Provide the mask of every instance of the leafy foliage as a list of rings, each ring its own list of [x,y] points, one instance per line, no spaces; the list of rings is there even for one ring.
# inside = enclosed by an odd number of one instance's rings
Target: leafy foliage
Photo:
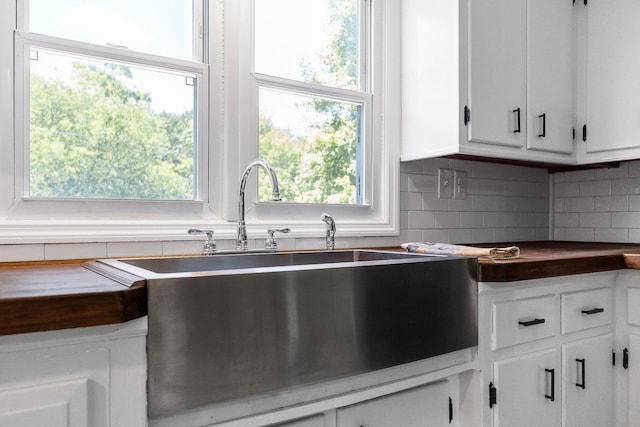
[[[30,194],[35,197],[77,198],[166,199],[194,199],[194,163],[193,113],[188,111],[181,115],[153,112],[150,94],[133,89],[131,71],[125,66],[106,64],[100,68],[89,64],[73,63],[73,76],[69,82],[58,78],[46,78],[36,75],[31,75],[30,136]]]
[[[311,112],[320,119],[307,125],[307,134],[297,136],[289,130],[275,127],[269,117],[260,116],[259,155],[267,160],[277,171],[284,201],[302,203],[356,203],[357,147],[361,110],[359,106],[320,98],[311,98],[310,102],[297,106]],[[327,49],[321,53],[324,70],[315,70],[307,63],[301,62],[301,74],[305,81],[329,86],[353,89],[357,89],[357,2],[350,0],[330,0],[331,17],[326,31],[330,41]],[[259,182],[259,192],[261,200],[268,200],[270,189],[268,180],[263,175]]]

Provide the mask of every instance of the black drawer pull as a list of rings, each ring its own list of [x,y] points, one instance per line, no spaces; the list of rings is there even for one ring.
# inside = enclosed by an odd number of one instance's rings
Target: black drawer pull
[[[590,315],[604,312],[606,310],[603,308],[594,308],[592,309],[586,310],[582,310],[581,313],[586,315]]]
[[[517,128],[512,131],[515,133],[520,133],[521,131],[521,121],[520,108],[517,108],[513,110],[513,113],[515,113],[516,127]]]
[[[555,370],[553,369],[545,369],[545,373],[550,373],[550,383],[551,393],[544,396],[546,398],[553,402],[555,401]]]
[[[546,137],[546,113],[544,113],[540,115],[539,114],[538,118],[542,119],[541,124],[541,133],[537,136],[542,138]]]
[[[582,383],[578,382],[577,381],[576,386],[581,388],[584,390],[586,386],[586,363],[584,358],[580,359],[576,357],[576,362],[581,365],[581,369]]]
[[[535,319],[528,321],[520,321],[518,322],[520,326],[526,327],[541,324],[545,323],[545,319],[542,318],[542,319],[535,318]]]

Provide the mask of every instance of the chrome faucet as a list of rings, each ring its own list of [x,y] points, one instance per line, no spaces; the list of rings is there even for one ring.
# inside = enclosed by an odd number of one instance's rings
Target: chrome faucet
[[[335,249],[335,239],[336,227],[334,219],[327,213],[323,213],[321,216],[321,220],[326,223],[326,249],[331,250]]]
[[[262,159],[256,159],[247,166],[241,178],[238,207],[239,207],[239,212],[237,233],[236,250],[248,250],[245,216],[245,192],[246,182],[251,170],[258,166],[262,167],[266,172],[271,184],[272,190],[271,201],[281,201],[279,186],[276,173],[266,161]]]
[[[207,238],[203,245],[203,250],[202,255],[214,255],[217,249],[215,240],[213,239],[214,229],[197,229],[193,228],[188,230],[188,234],[193,235],[206,234]]]

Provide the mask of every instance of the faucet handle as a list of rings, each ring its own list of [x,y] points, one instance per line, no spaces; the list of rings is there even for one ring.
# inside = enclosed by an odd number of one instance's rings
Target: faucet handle
[[[274,236],[274,233],[278,232],[283,233],[288,233],[292,230],[289,228],[271,228],[267,229],[268,237],[265,243],[265,249],[270,250],[276,250],[277,248],[277,243]]]
[[[213,229],[197,229],[193,228],[188,230],[188,234],[193,235],[206,234],[207,240],[204,242],[202,255],[213,255],[216,251],[216,243],[213,237],[214,231]]]

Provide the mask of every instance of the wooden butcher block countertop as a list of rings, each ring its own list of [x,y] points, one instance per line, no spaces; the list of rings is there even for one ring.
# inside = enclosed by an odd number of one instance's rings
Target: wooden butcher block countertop
[[[545,241],[543,242],[518,242],[513,244],[519,247],[521,251],[519,258],[510,260],[499,260],[479,259],[479,281],[488,282],[507,282],[531,279],[606,271],[629,268],[638,268],[627,264],[625,253],[629,262],[637,257],[640,264],[640,244],[600,243],[584,242]],[[490,247],[511,246],[506,244],[474,245],[484,247]]]
[[[0,335],[4,335],[120,323],[147,315],[146,288],[144,282],[116,280],[102,276],[82,266],[82,261],[57,263],[26,263],[22,264],[0,263]]]
[[[27,263],[0,263],[0,335],[12,334],[119,323],[147,315],[146,287],[144,280],[103,276],[83,266],[82,261]],[[593,243],[579,242],[517,242],[521,250],[519,259],[499,261],[479,259],[479,280],[485,282],[505,282],[631,268],[640,268],[640,244]],[[512,245],[512,243],[503,244],[475,245],[487,247]],[[380,249],[401,250],[397,247]]]

